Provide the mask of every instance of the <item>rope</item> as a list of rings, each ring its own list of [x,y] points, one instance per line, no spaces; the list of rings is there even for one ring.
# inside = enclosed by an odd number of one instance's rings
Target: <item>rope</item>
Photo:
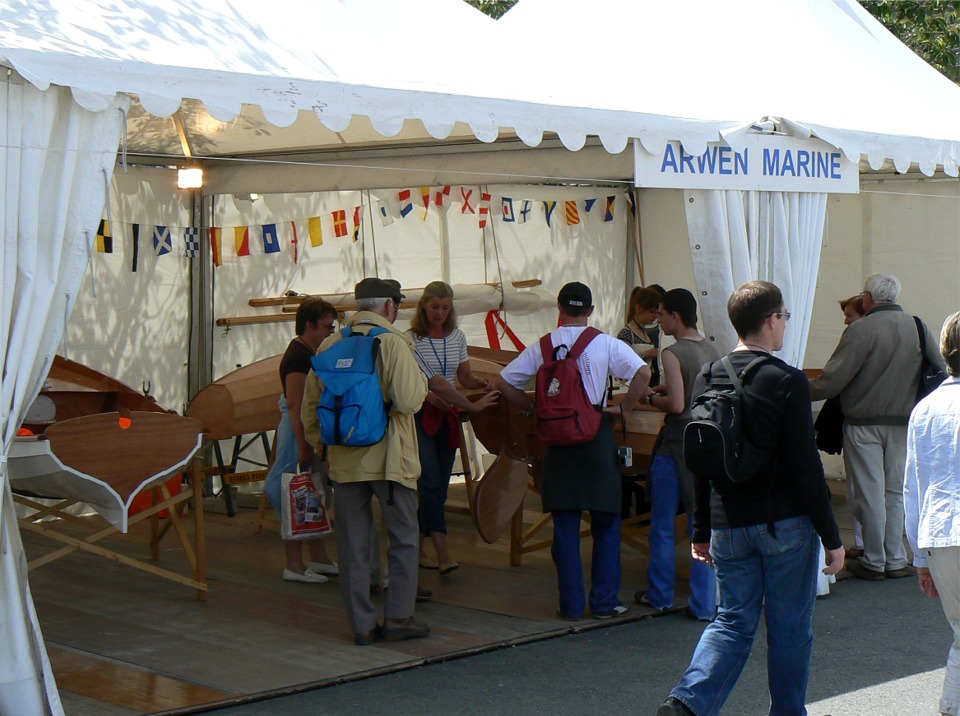
[[[370,217],[371,215],[370,227],[371,249],[373,253],[374,269],[374,275],[379,277],[378,260],[376,247],[375,226],[375,214],[372,200],[370,196],[370,191],[366,189],[367,199],[367,203],[370,208]],[[363,214],[363,192],[361,192],[361,218]],[[364,230],[363,237],[365,238],[366,233]]]
[[[128,118],[126,109],[120,107],[116,107],[123,117],[122,126],[121,153],[121,162],[125,175],[128,171],[127,158],[127,147],[128,143],[127,126],[127,120]]]

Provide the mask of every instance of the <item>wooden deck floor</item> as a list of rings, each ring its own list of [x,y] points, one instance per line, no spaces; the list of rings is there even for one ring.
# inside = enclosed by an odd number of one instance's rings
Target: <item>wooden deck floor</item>
[[[30,572],[31,589],[67,716],[115,716],[148,713],[193,713],[211,704],[241,701],[258,694],[295,691],[583,629],[608,626],[610,622],[557,620],[555,573],[547,550],[524,555],[522,566],[510,567],[506,537],[491,546],[482,542],[467,516],[448,515],[451,551],[463,567],[448,577],[421,569],[421,586],[433,590],[434,600],[417,606],[417,618],[433,626],[429,639],[355,647],[344,617],[336,578],[321,586],[283,582],[282,546],[275,530],[253,534],[254,509],[246,508],[233,517],[207,513],[209,596],[205,604],[197,601],[193,590],[91,555],[77,553]],[[645,560],[636,550],[623,546],[623,601],[632,604],[634,591],[645,586]],[[181,549],[168,536],[161,559],[165,566],[187,564]],[[23,533],[29,558],[49,549],[44,537]],[[121,536],[126,550],[147,552],[145,533]],[[624,621],[651,617],[651,611],[635,605]],[[527,524],[539,516],[536,499],[528,495]],[[451,504],[463,504],[463,495],[452,487]],[[589,570],[589,540],[584,540],[584,565]],[[679,548],[681,571],[690,561]],[[845,508],[839,499],[838,519]]]

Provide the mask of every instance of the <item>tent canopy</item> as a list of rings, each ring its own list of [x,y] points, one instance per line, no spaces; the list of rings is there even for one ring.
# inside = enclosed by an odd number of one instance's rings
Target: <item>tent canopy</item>
[[[386,0],[281,0],[242,8],[230,0],[183,5],[155,0],[13,0],[0,9],[0,59],[41,89],[53,84],[69,87],[84,108],[101,110],[118,91],[137,96],[128,120],[128,151],[164,157],[231,157],[378,146],[488,143],[517,137],[530,147],[556,135],[566,149],[579,150],[595,137],[609,153],[621,153],[633,138],[653,152],[674,138],[695,154],[722,137],[735,145],[738,135],[765,117],[777,117],[781,131],[801,136],[813,134],[842,149],[849,158],[905,171],[913,164],[929,176],[939,167],[955,177],[960,156],[960,90],[907,49],[853,0],[688,0],[670,3],[628,0],[523,0],[496,23],[460,0],[418,0],[415,6]]]

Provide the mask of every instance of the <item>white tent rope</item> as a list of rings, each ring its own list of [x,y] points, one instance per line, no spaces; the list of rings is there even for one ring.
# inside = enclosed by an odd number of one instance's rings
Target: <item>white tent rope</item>
[[[91,290],[91,295],[97,299],[96,282],[94,264],[92,260],[92,244],[89,238],[89,230],[84,230],[86,252],[87,254],[87,266],[89,270]]]
[[[70,292],[65,294],[63,322],[62,343],[63,357],[69,359],[68,338],[69,334],[67,328],[69,320],[69,316],[72,304]]]
[[[123,119],[122,124],[121,147],[121,163],[125,174],[128,170],[127,157],[127,147],[128,143],[127,128],[128,113],[126,109],[121,106],[116,109],[120,112]]]
[[[375,227],[374,206],[370,195],[370,191],[366,189],[367,203],[370,209],[370,213],[371,217],[370,224],[371,249],[373,253],[374,269],[374,274],[379,277],[378,261],[378,257],[376,245]],[[363,192],[361,192],[361,218],[363,215],[363,210],[362,206],[363,198]]]

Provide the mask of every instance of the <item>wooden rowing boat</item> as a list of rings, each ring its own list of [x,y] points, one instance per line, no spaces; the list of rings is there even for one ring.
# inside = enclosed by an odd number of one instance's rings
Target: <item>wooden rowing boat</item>
[[[165,410],[152,397],[82,364],[57,356],[38,397],[23,423],[21,433],[11,446],[9,469],[12,489],[42,497],[69,498],[88,504],[120,531],[127,531],[128,514],[150,506],[149,494],[138,502],[138,496],[166,482],[172,493],[180,493],[180,474],[202,442],[200,422]]]

